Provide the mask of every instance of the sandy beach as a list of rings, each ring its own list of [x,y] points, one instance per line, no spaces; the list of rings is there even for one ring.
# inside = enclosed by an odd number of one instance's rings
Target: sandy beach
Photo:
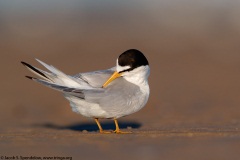
[[[0,67],[1,72],[0,139],[0,159],[40,159],[133,159],[146,160],[144,159],[183,160],[191,159],[198,160],[216,160],[239,159],[240,137],[240,50],[239,43],[240,28],[239,13],[240,3],[232,0],[218,3],[204,1],[192,3],[187,0],[181,3],[173,1],[149,2],[145,1],[133,2],[109,2],[95,3],[91,1],[62,1],[58,2],[54,1],[28,2],[21,0],[21,3],[0,1]],[[23,76],[32,74],[21,65],[20,61],[25,61],[35,66],[44,69],[34,60],[37,58],[56,67],[69,75],[113,67],[119,54],[130,48],[135,48],[141,50],[149,60],[151,69],[149,81],[151,92],[150,98],[146,106],[135,114],[119,119],[119,125],[124,130],[131,130],[133,134],[120,135],[114,134],[99,134],[94,120],[86,118],[71,111],[68,101],[59,93],[27,79]],[[101,120],[103,128],[114,131],[114,124],[112,120]]]

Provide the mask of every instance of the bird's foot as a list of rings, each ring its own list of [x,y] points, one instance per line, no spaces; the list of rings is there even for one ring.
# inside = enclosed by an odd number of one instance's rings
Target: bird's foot
[[[100,130],[98,131],[102,134],[111,134],[113,132],[109,131]]]
[[[132,132],[131,131],[127,131],[115,130],[114,133],[119,134],[131,134]]]

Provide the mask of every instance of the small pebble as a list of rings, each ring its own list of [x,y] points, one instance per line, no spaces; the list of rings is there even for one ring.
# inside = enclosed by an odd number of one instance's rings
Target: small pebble
[[[130,126],[128,126],[127,129],[130,130],[133,128]]]
[[[88,133],[88,131],[87,130],[83,130],[82,133]]]

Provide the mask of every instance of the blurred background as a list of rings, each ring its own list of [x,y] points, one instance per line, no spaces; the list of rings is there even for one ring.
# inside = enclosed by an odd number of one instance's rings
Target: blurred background
[[[96,1],[90,0],[43,0],[39,1],[23,0],[0,0],[0,46],[1,94],[0,131],[8,133],[23,128],[33,128],[37,126],[59,126],[66,127],[88,123],[93,123],[91,119],[87,119],[72,112],[68,102],[57,92],[28,80],[23,76],[31,74],[19,62],[23,60],[40,68],[34,57],[53,65],[67,74],[72,74],[109,68],[115,65],[116,59],[121,53],[130,48],[136,48],[143,52],[150,61],[151,73],[149,80],[151,91],[150,99],[146,107],[137,113],[120,120],[124,122],[133,122],[138,125],[140,130],[160,130],[168,128],[209,127],[240,127],[240,18],[240,0],[203,0],[199,1],[183,0],[123,0],[119,1],[103,0]]]

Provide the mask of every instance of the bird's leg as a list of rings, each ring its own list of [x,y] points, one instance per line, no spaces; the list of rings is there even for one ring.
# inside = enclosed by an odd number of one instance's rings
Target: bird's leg
[[[105,131],[103,130],[100,123],[99,124],[98,118],[95,118],[95,122],[97,123],[99,130],[100,133],[107,134],[111,133],[113,132]]]
[[[118,124],[117,119],[114,119],[115,124],[116,128],[116,131],[115,129],[114,133],[119,134],[129,134],[133,132],[128,132],[120,131],[119,125]]]

